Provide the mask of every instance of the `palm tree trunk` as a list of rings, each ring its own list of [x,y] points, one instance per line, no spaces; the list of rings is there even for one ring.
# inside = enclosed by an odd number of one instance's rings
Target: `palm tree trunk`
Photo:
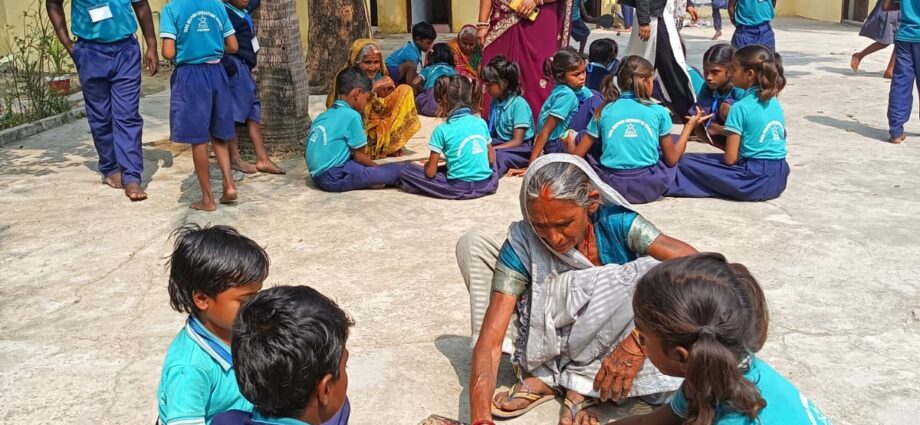
[[[310,48],[308,53],[307,70],[310,77],[309,83],[312,94],[326,94],[333,79],[346,62],[349,48],[354,41],[359,38],[371,38],[371,30],[369,16],[365,0],[309,0],[309,39]]]
[[[262,106],[261,121],[263,140],[269,155],[277,157],[287,157],[304,154],[304,141],[311,124],[311,119],[308,112],[309,92],[307,73],[300,38],[300,30],[297,18],[295,0],[264,0],[253,16],[261,49],[258,53],[258,65],[254,71]],[[240,126],[238,133],[241,148],[251,150],[251,144],[247,132]]]

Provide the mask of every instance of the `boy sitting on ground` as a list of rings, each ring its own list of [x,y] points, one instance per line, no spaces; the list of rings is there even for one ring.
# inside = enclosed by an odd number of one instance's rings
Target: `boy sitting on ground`
[[[429,51],[432,47],[437,34],[433,26],[426,22],[419,22],[412,27],[412,41],[407,42],[405,46],[395,51],[386,58],[385,63],[390,77],[398,84],[410,83],[414,81],[422,65],[422,54]]]
[[[233,357],[240,389],[248,400],[252,401],[255,407],[252,412],[237,410],[225,412],[216,416],[211,425],[303,424],[347,425],[351,409],[346,394],[348,383],[346,367],[349,356],[346,343],[352,320],[331,300],[308,286],[282,286],[268,289],[257,294],[241,309],[233,335]]]
[[[265,251],[253,241],[227,226],[200,227],[195,224],[179,228],[174,234],[175,248],[170,260],[169,296],[172,308],[189,315],[185,326],[174,339],[166,353],[157,394],[160,425],[183,424],[209,424],[216,413],[232,409],[251,410],[252,404],[243,397],[239,390],[230,352],[231,333],[237,312],[242,303],[260,290],[268,272],[269,260]]]

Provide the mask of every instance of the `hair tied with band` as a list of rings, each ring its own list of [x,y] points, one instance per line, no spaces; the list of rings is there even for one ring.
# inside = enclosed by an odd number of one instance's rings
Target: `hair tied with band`
[[[697,332],[698,338],[700,338],[704,336],[710,336],[715,337],[717,336],[715,328],[711,326],[707,325],[700,327]]]

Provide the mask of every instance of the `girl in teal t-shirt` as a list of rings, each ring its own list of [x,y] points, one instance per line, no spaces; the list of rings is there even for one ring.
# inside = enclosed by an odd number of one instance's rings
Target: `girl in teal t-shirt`
[[[427,66],[424,67],[413,82],[413,86],[418,94],[416,97],[416,104],[419,115],[433,117],[437,116],[437,103],[434,97],[433,89],[436,82],[442,76],[447,76],[456,75],[453,51],[444,43],[438,43],[433,46],[431,50],[427,55]]]
[[[662,425],[830,425],[830,421],[784,377],[754,354],[762,348],[766,340],[768,324],[768,309],[762,289],[744,265],[728,263],[722,254],[707,253],[663,262],[646,273],[636,286],[633,301],[636,328],[631,336],[637,340],[642,350],[632,362],[648,360],[663,374],[684,378],[683,384],[669,403],[647,414],[618,420],[616,425],[656,424]]]
[[[519,65],[498,54],[481,69],[480,76],[486,92],[492,99],[489,116],[489,129],[495,154],[496,171],[501,177],[510,169],[527,167],[532,150],[535,131],[532,110],[521,94]]]
[[[498,175],[493,169],[494,155],[487,123],[475,114],[479,106],[482,93],[481,86],[460,75],[440,77],[434,87],[434,94],[440,109],[447,118],[445,122],[435,128],[428,145],[431,151],[428,161],[421,165],[411,164],[404,167],[400,175],[400,183],[403,191],[445,199],[472,199],[494,193],[498,185]],[[445,162],[444,166],[438,166],[442,156]]]
[[[602,86],[606,103],[597,112],[594,119],[589,122],[587,131],[577,143],[571,132],[564,140],[568,151],[575,155],[585,157],[601,178],[624,196],[629,202],[639,204],[655,201],[663,195],[670,185],[674,175],[673,168],[678,162],[695,127],[708,118],[699,111],[689,119],[677,141],[671,137],[672,120],[669,111],[651,99],[655,76],[655,68],[645,59],[638,56],[627,56],[623,61],[616,76],[619,86],[625,91],[621,92],[611,76],[604,79]]]
[[[741,201],[762,201],[778,198],[785,189],[790,170],[786,158],[786,135],[784,112],[776,97],[784,88],[786,80],[784,76],[781,56],[763,46],[754,45],[741,48],[735,52],[732,62],[732,81],[735,87],[745,91],[742,98],[733,104],[726,118],[723,130],[727,135],[723,154],[686,154],[680,159],[674,181],[665,195],[679,197],[718,197]]]

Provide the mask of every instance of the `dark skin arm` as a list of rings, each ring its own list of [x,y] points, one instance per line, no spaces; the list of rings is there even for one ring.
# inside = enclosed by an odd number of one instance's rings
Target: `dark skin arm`
[[[522,145],[524,140],[524,136],[527,130],[523,128],[517,128],[513,131],[511,140],[501,144],[494,146],[495,149],[503,149],[516,147]]]
[[[488,150],[488,154],[489,162],[490,166],[495,165],[495,152],[494,147],[490,144],[489,143]]]
[[[729,18],[733,25],[735,24],[735,16],[736,0],[729,0],[727,10]],[[775,7],[775,2],[774,5]]]
[[[494,292],[486,312],[479,338],[473,350],[469,387],[469,400],[471,421],[484,420],[492,420],[491,411],[492,399],[496,386],[496,382],[501,353],[502,342],[516,305],[517,297],[497,292]]]
[[[46,0],[46,10],[49,16],[52,25],[58,38],[71,55],[73,52],[73,41],[67,28],[67,24],[63,4],[63,0]]]
[[[433,178],[436,176],[438,169],[438,165],[440,158],[440,154],[436,152],[432,151],[427,162],[426,162],[424,167],[425,175],[429,178]]]
[[[234,54],[238,52],[239,45],[235,35],[230,35],[223,40],[225,40],[224,49],[226,54]]]
[[[703,115],[702,109],[698,108],[695,116],[686,117],[687,121],[678,140],[674,142],[669,134],[661,137],[659,142],[661,147],[664,161],[667,166],[672,167],[676,165],[685,151],[687,143],[696,128],[703,122],[712,118],[713,114]]]
[[[733,165],[737,164],[739,158],[740,144],[740,135],[736,134],[729,133],[727,137],[725,148],[725,153],[723,157],[723,163],[726,165]]]
[[[163,58],[167,60],[174,61],[176,56],[176,43],[174,39],[168,38],[163,38],[162,43],[162,54]]]
[[[579,6],[580,6],[580,11],[582,19],[585,23],[589,23],[593,24],[597,22],[596,18],[593,18],[595,17],[589,15],[586,9],[585,4],[584,2],[581,2]]]
[[[155,33],[151,10],[148,1],[144,0],[136,3],[132,3],[133,8],[145,41],[146,49],[144,60],[148,75],[153,76],[158,72],[159,58],[157,51],[157,38]]]
[[[530,161],[531,163],[541,156],[550,136],[561,120],[557,117],[550,115],[547,119],[537,136],[536,136],[533,150],[530,157]]]
[[[352,149],[352,159],[357,162],[367,167],[377,167],[378,165],[370,157],[364,150],[362,147],[357,149]]]

